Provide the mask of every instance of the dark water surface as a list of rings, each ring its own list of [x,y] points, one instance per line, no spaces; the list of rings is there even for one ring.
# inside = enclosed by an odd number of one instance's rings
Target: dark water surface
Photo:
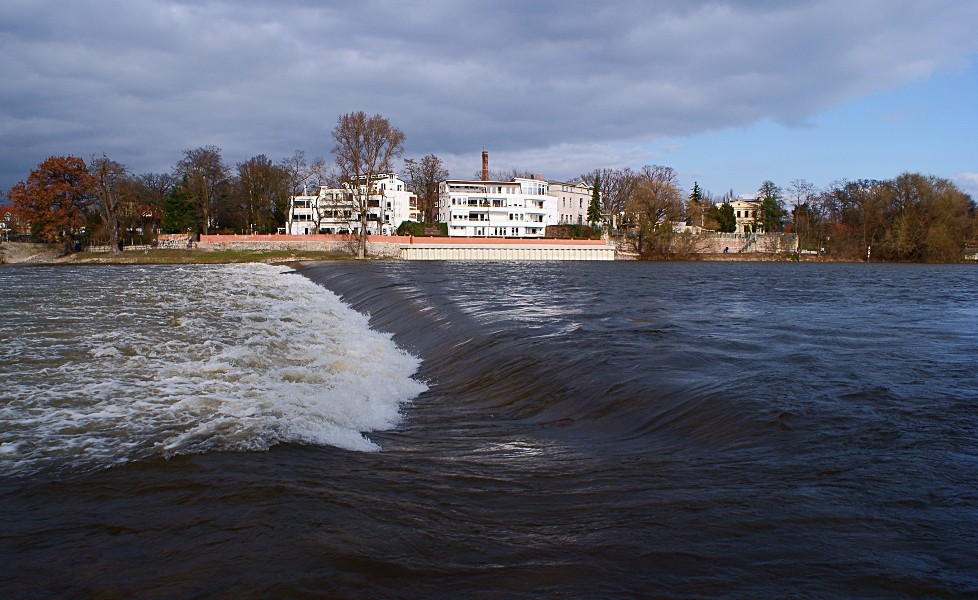
[[[366,597],[967,598],[978,594],[978,269],[968,266],[724,263],[477,263],[345,262],[311,265],[301,273],[336,292],[402,348],[424,360],[417,375],[429,388],[402,409],[404,420],[393,430],[368,435],[383,451],[361,452],[292,442],[257,451],[231,450],[142,458],[111,468],[0,477],[0,587],[7,597]],[[364,362],[358,376],[371,381],[381,376],[375,363]],[[305,315],[311,327],[329,327],[328,317]]]

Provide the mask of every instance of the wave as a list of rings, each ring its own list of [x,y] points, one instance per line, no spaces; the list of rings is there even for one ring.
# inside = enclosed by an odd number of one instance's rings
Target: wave
[[[395,428],[401,419],[400,407],[427,388],[412,377],[421,362],[392,343],[391,336],[371,330],[366,317],[345,305],[333,294],[283,268],[264,265],[233,265],[216,267],[117,268],[92,271],[54,270],[37,274],[42,281],[17,311],[29,316],[17,323],[17,335],[2,339],[4,391],[0,417],[0,468],[9,473],[29,473],[40,469],[102,467],[150,457],[202,452],[262,450],[283,442],[336,446],[348,450],[373,451],[380,448],[363,433]],[[65,292],[96,274],[85,281],[86,295],[64,302]],[[46,306],[45,315],[28,310],[30,306]]]
[[[596,306],[591,295],[580,306],[571,294],[557,301],[536,289],[527,303],[529,284],[474,293],[457,291],[455,284],[471,274],[459,272],[455,278],[430,265],[423,267],[375,264],[323,264],[304,267],[300,273],[336,292],[355,309],[370,315],[371,327],[391,333],[397,344],[424,358],[420,376],[431,386],[420,404],[441,403],[445,413],[458,424],[470,418],[475,426],[504,420],[512,425],[553,431],[555,435],[588,436],[591,442],[604,440],[619,446],[633,441],[646,449],[651,443],[673,451],[692,445],[707,444],[729,448],[753,446],[786,428],[786,414],[730,393],[728,383],[709,373],[710,354],[688,347],[655,353],[646,344],[650,341],[664,345],[681,334],[671,323],[624,313],[620,308]]]

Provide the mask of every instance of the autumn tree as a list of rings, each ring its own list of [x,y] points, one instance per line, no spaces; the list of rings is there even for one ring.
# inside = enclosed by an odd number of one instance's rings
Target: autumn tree
[[[855,259],[865,257],[872,247],[878,245],[887,227],[886,207],[888,203],[885,182],[874,180],[863,180],[849,181],[844,180],[832,183],[829,188],[822,196],[822,208],[828,221],[825,228],[826,240],[826,249],[837,257]]]
[[[374,184],[380,175],[391,172],[393,158],[402,156],[405,134],[380,115],[368,116],[362,111],[341,115],[332,133],[335,143],[333,152],[337,168],[344,182],[350,187],[355,209],[359,213],[360,225],[357,247],[357,258],[365,259],[368,220],[369,198],[373,191]]]
[[[7,194],[17,219],[24,223],[29,223],[32,236],[44,242],[64,244],[67,248],[69,242],[84,226],[86,213],[94,201],[94,180],[84,160],[74,156],[52,156],[40,163],[29,175],[26,181],[17,182]]]
[[[408,178],[408,188],[416,194],[418,202],[418,209],[422,216],[421,220],[425,223],[432,223],[436,221],[436,212],[438,201],[439,183],[449,178],[449,173],[444,167],[442,160],[436,156],[430,154],[418,160],[408,159],[404,160],[404,168]]]
[[[677,184],[677,177],[675,171],[668,167],[648,165],[638,172],[637,179],[625,210],[633,224],[636,251],[645,256],[655,253],[665,253],[669,251],[674,231],[672,221],[678,218],[681,212],[682,196]]]
[[[187,198],[196,208],[199,219],[197,226],[200,232],[205,233],[214,225],[213,220],[219,201],[227,194],[228,178],[228,170],[223,161],[220,148],[210,145],[184,151],[184,158],[177,163],[175,175],[184,188]]]
[[[949,180],[925,176],[918,173],[905,173],[881,186],[887,198],[886,213],[887,227],[878,243],[876,257],[886,260],[902,261],[955,262],[960,261],[970,223],[970,215],[974,209],[974,204],[968,196],[959,190]]]

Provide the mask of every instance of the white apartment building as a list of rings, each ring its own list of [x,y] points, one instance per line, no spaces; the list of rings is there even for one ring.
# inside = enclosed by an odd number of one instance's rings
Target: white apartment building
[[[360,232],[360,215],[355,207],[350,187],[332,188],[322,186],[317,195],[304,195],[295,197],[287,217],[290,227],[286,229],[293,234],[348,234]],[[368,198],[368,234],[393,235],[403,221],[418,221],[417,198],[413,193],[405,189],[405,183],[395,174],[383,174],[373,182],[373,191]]]
[[[453,180],[444,181],[439,186],[439,197],[438,214],[439,221],[447,223],[449,237],[544,237],[546,225],[556,225],[558,220],[557,199],[547,194],[549,185],[539,177],[534,179],[516,178],[511,181]]]
[[[555,197],[558,213],[558,224],[579,225],[587,224],[588,208],[592,198],[592,186],[582,180],[575,183],[567,182],[550,181],[548,195]]]

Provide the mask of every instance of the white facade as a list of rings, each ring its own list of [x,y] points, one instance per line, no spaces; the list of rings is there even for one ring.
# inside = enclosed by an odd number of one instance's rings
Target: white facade
[[[447,224],[449,237],[544,237],[546,225],[557,225],[558,215],[556,198],[547,194],[549,186],[547,182],[539,179],[516,178],[510,182],[450,180],[442,182],[439,186],[438,220]]]
[[[329,188],[323,185],[317,195],[298,196],[294,199],[288,217],[291,227],[289,231],[293,234],[312,234],[316,233],[339,234],[357,233],[360,228],[360,214],[355,208],[350,188]],[[371,234],[393,235],[402,221],[418,221],[417,200],[415,195],[405,189],[405,183],[395,174],[384,174],[374,181],[373,192],[368,199],[368,221],[367,232]]]
[[[753,197],[743,195],[730,202],[733,209],[736,220],[736,233],[742,234],[749,233],[763,233],[763,228],[761,225],[760,214],[762,202]]]
[[[587,224],[588,209],[592,198],[592,186],[583,181],[575,183],[550,181],[548,195],[555,197],[558,214],[558,224],[582,225]]]

